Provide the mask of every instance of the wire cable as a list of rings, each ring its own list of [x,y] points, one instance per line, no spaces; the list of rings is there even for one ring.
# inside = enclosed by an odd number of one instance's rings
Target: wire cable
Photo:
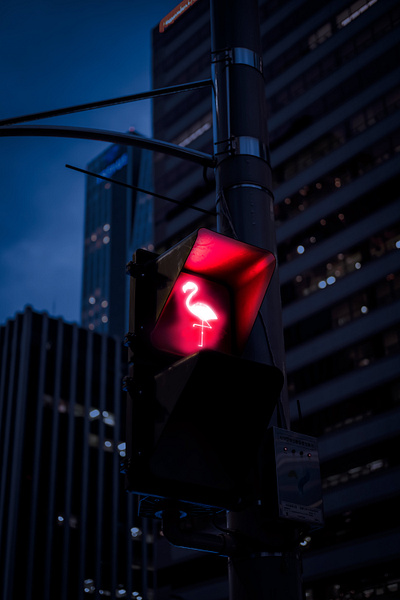
[[[228,224],[232,234],[235,239],[239,239],[234,226],[226,199],[224,194],[223,189],[217,198],[216,206],[220,205],[220,214],[224,217]]]
[[[146,190],[137,186],[120,181],[100,175],[84,169],[67,164],[65,164],[65,167],[87,175],[95,177],[106,181],[112,183],[150,195],[166,201],[192,209],[203,213],[209,215],[216,216],[216,211],[211,211],[195,206],[186,204],[182,202],[157,193],[149,190]]]

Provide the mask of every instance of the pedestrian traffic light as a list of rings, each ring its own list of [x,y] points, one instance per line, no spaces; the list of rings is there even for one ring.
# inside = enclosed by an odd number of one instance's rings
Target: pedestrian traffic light
[[[271,252],[238,241],[206,229],[200,229],[160,256],[149,253],[142,253],[132,266],[135,279],[132,319],[141,323],[130,322],[130,329],[147,338],[152,346],[161,351],[181,356],[189,355],[203,349],[211,349],[240,356],[252,328],[275,267],[275,258]]]
[[[130,352],[131,371],[126,386],[128,393],[127,454],[127,489],[141,495],[141,514],[152,517],[161,512],[169,501],[179,502],[185,512],[206,511],[241,507],[252,492],[251,478],[256,465],[258,450],[276,404],[283,382],[282,373],[275,367],[246,360],[241,357],[274,270],[276,258],[269,252],[205,229],[200,229],[160,256],[144,251],[137,251],[127,270],[131,274],[130,331],[126,339]]]

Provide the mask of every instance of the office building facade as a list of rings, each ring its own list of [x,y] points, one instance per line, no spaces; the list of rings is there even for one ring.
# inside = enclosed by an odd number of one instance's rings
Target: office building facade
[[[99,334],[28,309],[0,328],[0,592],[2,598],[30,600],[34,598],[63,600],[108,597],[113,599],[126,597],[147,598],[147,584],[140,568],[132,569],[132,563],[141,563],[141,530],[134,497],[126,493],[120,466],[125,454],[124,406],[121,382],[125,366],[125,357],[119,339]]]
[[[155,191],[182,203],[178,206],[155,198],[154,224],[155,246],[161,250],[172,245],[182,237],[194,231],[197,226],[205,225],[215,229],[216,225],[215,218],[187,208],[188,204],[210,211],[215,210],[214,174],[211,169],[203,170],[201,166],[193,165],[188,161],[157,153],[154,157],[154,181]],[[153,53],[153,88],[163,87],[210,79],[210,33],[209,0],[205,2],[197,2],[169,28],[162,33],[156,27],[153,31],[152,45]],[[154,99],[153,104],[153,129],[155,138],[198,150],[213,155],[212,114],[211,86],[199,89]]]
[[[326,525],[302,540],[305,594],[308,599],[399,597],[400,584],[400,526],[397,507],[400,498],[399,459],[395,450],[400,432],[400,209],[398,193],[400,178],[400,79],[399,62],[400,6],[392,0],[325,0],[259,0],[270,144],[289,398],[292,428],[319,438]],[[153,87],[210,78],[210,31],[208,2],[198,2],[163,33],[153,30]],[[184,203],[180,208],[159,204],[155,216],[155,247],[163,250],[202,223],[215,229],[213,217],[204,220],[184,205],[192,203],[211,209],[216,199],[209,187],[212,176],[184,161],[160,156],[154,161],[155,189]],[[206,89],[159,99],[154,104],[154,136],[213,154],[211,91]],[[202,590],[208,595],[216,564],[210,559],[210,581],[186,589],[180,596],[189,600]],[[211,596],[217,600],[226,600],[227,588]],[[221,567],[220,584],[225,576]]]
[[[139,247],[150,248],[153,241],[152,222],[152,197],[140,192],[94,176],[88,176],[86,182],[83,270],[81,304],[81,324],[91,330],[112,335],[124,336],[128,328],[127,322],[129,294],[125,266],[130,259],[133,251]],[[88,165],[88,170],[92,173],[146,190],[152,190],[152,165],[150,153],[139,148],[121,146],[116,144],[109,147]]]

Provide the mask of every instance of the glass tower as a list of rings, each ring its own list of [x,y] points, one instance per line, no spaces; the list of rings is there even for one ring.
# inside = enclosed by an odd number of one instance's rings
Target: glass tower
[[[121,336],[127,331],[128,283],[125,271],[125,265],[131,258],[132,252],[138,247],[150,248],[153,242],[152,221],[152,197],[95,176],[87,176],[86,197],[81,316],[83,326],[95,331]],[[152,189],[152,166],[150,153],[139,148],[129,148],[113,144],[88,164],[88,170],[104,177],[150,190]]]

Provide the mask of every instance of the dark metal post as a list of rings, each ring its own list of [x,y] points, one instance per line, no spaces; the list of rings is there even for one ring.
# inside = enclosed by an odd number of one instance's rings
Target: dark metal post
[[[257,0],[211,0],[211,22],[214,107],[214,147],[217,163],[215,168],[217,192],[218,230],[250,244],[265,248],[276,254],[276,244],[265,96],[260,30]],[[227,516],[228,527],[249,537],[253,541],[243,557],[229,559],[229,576],[230,600],[270,599],[281,600],[299,600],[301,596],[300,564],[291,535],[287,537],[275,523],[273,535],[269,517],[260,502],[242,512],[229,512]],[[245,353],[247,358],[277,366],[285,374],[285,367],[279,279],[276,270]],[[285,386],[275,420],[280,427],[289,428],[288,405]]]
[[[217,163],[215,170],[217,190],[218,229],[221,233],[234,236],[244,242],[268,249],[276,255],[276,246],[272,186],[269,153],[265,94],[257,0],[211,0],[212,59],[214,87],[214,146]],[[261,322],[257,323],[247,351],[247,357],[269,364],[274,364],[285,372],[279,284],[278,274],[276,270],[261,311],[266,330]],[[287,406],[285,406],[280,425],[287,425],[289,419]]]

